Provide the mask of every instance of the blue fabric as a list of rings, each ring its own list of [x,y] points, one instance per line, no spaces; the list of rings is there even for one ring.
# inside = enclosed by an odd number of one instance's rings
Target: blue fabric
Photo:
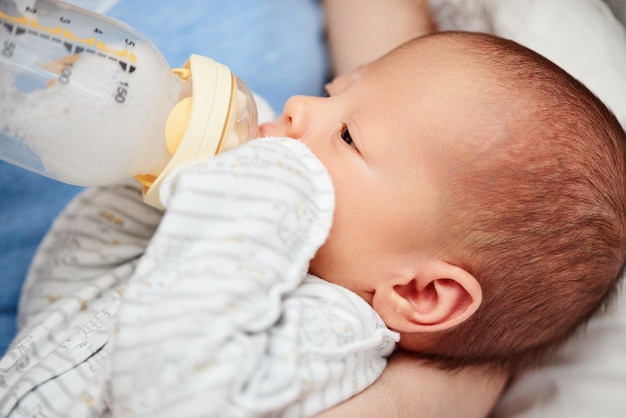
[[[270,1],[248,0],[188,0],[184,2],[174,2],[170,0],[153,0],[149,1],[123,0],[114,5],[107,13],[129,24],[150,39],[164,55],[172,67],[182,66],[190,54],[194,53],[210,57],[229,66],[251,89],[265,97],[275,110],[280,111],[288,97],[294,94],[316,95],[321,93],[328,66],[322,33],[322,16],[317,0],[274,0]],[[55,217],[80,188],[59,183],[15,167],[0,161],[0,288],[0,354],[4,353],[15,333],[15,318],[20,289],[31,259],[41,239]]]

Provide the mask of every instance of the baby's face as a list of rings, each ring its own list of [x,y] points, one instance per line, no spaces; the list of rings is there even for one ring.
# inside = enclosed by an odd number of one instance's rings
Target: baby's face
[[[286,103],[283,113],[276,121],[261,125],[261,136],[286,136],[305,142],[327,168],[336,190],[336,211],[329,238],[311,263],[310,271],[326,280],[348,287],[369,301],[378,280],[384,280],[402,272],[403,261],[438,251],[438,232],[442,225],[439,215],[441,191],[451,168],[457,166],[464,154],[465,142],[456,132],[466,121],[460,116],[467,105],[473,105],[467,96],[473,92],[467,80],[455,73],[455,59],[417,42],[412,53],[400,49],[351,75],[340,76],[327,86],[328,98],[295,96]]]

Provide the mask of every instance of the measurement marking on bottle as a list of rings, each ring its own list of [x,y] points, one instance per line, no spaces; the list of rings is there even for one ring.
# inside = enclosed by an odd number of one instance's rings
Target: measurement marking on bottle
[[[79,54],[85,52],[89,53],[117,62],[124,72],[133,73],[136,69],[136,65],[132,64],[137,61],[135,54],[127,49],[121,50],[116,50],[109,47],[99,40],[95,42],[94,38],[83,39],[75,36],[67,29],[61,31],[62,27],[48,30],[55,34],[61,35],[74,42],[70,42],[51,36],[46,32],[21,27],[20,25],[28,22],[27,18],[12,18],[7,21],[8,16],[0,12],[0,25],[6,29],[9,33],[15,35],[21,35],[26,34],[39,37],[45,40],[51,40],[57,43],[62,43],[70,54]],[[97,49],[86,48],[80,45],[80,42],[91,46],[95,44]],[[39,28],[44,28],[34,20],[30,20],[31,24]],[[126,39],[126,44],[130,45],[134,45],[134,41]],[[128,61],[117,58],[115,55],[124,57],[128,57]],[[106,52],[98,51],[102,50]]]

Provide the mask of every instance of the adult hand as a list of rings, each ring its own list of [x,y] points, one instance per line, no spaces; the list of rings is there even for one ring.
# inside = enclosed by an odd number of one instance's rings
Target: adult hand
[[[360,66],[376,59],[403,43],[413,38],[433,32],[436,28],[427,0],[323,0],[326,22],[329,49],[333,68],[336,74],[350,73]]]

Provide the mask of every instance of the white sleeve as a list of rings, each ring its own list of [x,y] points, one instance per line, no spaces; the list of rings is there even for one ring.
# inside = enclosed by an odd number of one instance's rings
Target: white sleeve
[[[86,190],[73,200],[54,223],[41,245],[32,264],[21,296],[19,316],[20,324],[19,331],[10,349],[0,360],[0,417],[40,416],[68,418],[72,417],[101,416],[106,407],[103,381],[108,378],[107,355],[109,335],[113,332],[117,310],[120,305],[125,284],[130,277],[161,219],[161,212],[143,204],[139,187],[124,184],[108,187],[100,187]]]
[[[21,328],[37,314],[50,315],[47,311],[52,301],[71,296],[89,286],[95,288],[109,288],[111,280],[103,278],[110,276],[128,277],[132,271],[136,260],[141,256],[161,219],[161,212],[143,203],[138,185],[130,184],[90,188],[83,191],[69,204],[55,221],[41,243],[32,262],[20,297],[19,322]],[[111,274],[117,269],[121,269],[126,272]]]
[[[318,292],[320,284],[311,279],[301,286],[309,261],[328,236],[334,208],[334,192],[327,171],[304,144],[290,139],[260,139],[174,173],[166,181],[162,193],[167,209],[165,216],[128,286],[120,310],[112,357],[111,402],[114,416],[212,417],[297,416],[313,414],[360,391],[378,376],[397,336],[375,321],[369,306],[343,289],[323,283],[324,291]],[[310,318],[327,315],[321,323],[347,324],[341,332],[315,346],[319,332],[307,333],[313,323]],[[334,390],[341,396],[329,397]]]

